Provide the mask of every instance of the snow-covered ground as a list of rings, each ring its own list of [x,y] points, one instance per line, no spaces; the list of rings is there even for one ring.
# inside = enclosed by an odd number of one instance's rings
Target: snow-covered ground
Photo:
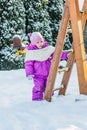
[[[33,85],[33,81],[32,80],[28,80],[25,76],[25,69],[6,71],[0,71],[0,130],[87,130],[87,96],[85,95],[81,95],[79,94],[79,90],[76,66],[74,62],[74,65],[70,79],[66,94],[65,96],[58,96],[58,92],[57,90],[52,98],[52,102],[48,102],[44,100],[42,101],[34,101],[34,103],[31,99],[31,93]],[[55,84],[55,88],[59,86],[60,86],[61,79],[63,75],[63,73],[59,74],[58,73]]]

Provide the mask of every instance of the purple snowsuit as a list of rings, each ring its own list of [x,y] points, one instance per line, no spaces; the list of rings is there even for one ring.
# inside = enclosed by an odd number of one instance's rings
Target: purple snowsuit
[[[61,60],[66,60],[67,62],[68,58],[68,52],[62,52]]]
[[[29,75],[33,75],[34,86],[32,90],[32,100],[43,100],[43,95],[45,91],[46,86],[47,78],[48,77],[51,63],[51,57],[50,57],[44,61],[31,60],[27,60],[25,63],[25,68],[26,76],[28,77]],[[29,44],[28,46],[28,50],[37,50],[38,48],[37,49],[36,45]],[[47,47],[48,45],[48,44],[46,41],[43,48]]]

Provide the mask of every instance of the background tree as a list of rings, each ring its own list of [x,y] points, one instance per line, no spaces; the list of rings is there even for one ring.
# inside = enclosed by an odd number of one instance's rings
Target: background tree
[[[62,14],[64,7],[65,0],[60,0],[62,1],[58,0],[49,0],[48,3],[48,10],[50,17],[50,24],[52,32],[52,42],[55,47],[56,42],[59,29],[62,17]],[[71,46],[71,44],[69,40],[69,36],[67,33],[64,46],[64,49],[69,49]]]
[[[65,1],[67,0],[63,0],[63,4],[65,4]]]
[[[72,33],[68,33],[66,36],[66,40],[64,46],[65,51],[66,50],[71,48],[73,39],[72,38]],[[70,29],[71,28],[71,24],[69,22],[68,28]],[[63,5],[65,5],[66,0],[63,0]]]
[[[29,32],[39,31],[49,43],[50,44],[52,44],[52,36],[50,24],[49,15],[47,11],[47,1],[43,0],[31,0],[33,1],[28,0],[24,0],[24,5],[26,12],[25,10],[26,18],[26,26],[27,24],[26,29],[26,34],[31,33]]]
[[[50,44],[55,46],[58,33],[62,16],[63,9],[64,3],[65,0],[59,1],[61,0],[1,0],[0,3],[0,69],[15,69],[24,67],[24,56],[21,55],[17,60],[15,53],[16,53],[16,51],[12,45],[12,37],[16,34],[20,35],[22,39],[22,41],[25,40],[27,40],[27,34],[35,31],[39,31],[48,42]],[[64,48],[65,49],[69,49],[70,45],[71,45],[69,41],[69,35],[67,34],[65,43]]]
[[[63,6],[63,1],[61,0],[62,1],[58,0],[48,0],[48,10],[50,17],[50,24],[52,32],[52,37],[53,45],[57,44],[56,43],[56,40],[58,33],[59,28],[61,19],[62,18]]]
[[[21,0],[1,0],[0,3],[0,69],[8,69],[16,67],[19,68],[18,63],[19,65],[18,61],[15,61],[15,49],[12,53],[13,48],[12,47],[12,37],[16,34],[20,35],[22,38],[23,39],[25,32],[25,17],[23,3]],[[24,65],[20,63],[20,66]]]

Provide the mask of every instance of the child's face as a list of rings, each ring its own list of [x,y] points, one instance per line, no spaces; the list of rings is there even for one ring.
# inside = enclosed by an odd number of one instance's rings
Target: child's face
[[[39,41],[41,42],[37,42],[36,45],[39,49],[43,47],[44,44],[43,41]]]

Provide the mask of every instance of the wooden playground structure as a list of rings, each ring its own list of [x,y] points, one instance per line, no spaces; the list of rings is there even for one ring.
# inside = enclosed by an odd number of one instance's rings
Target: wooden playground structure
[[[66,36],[67,30],[69,23],[70,22],[72,30],[73,43],[72,44],[73,51],[70,54],[69,58],[67,62],[66,67],[69,68],[68,71],[65,71],[63,77],[62,81],[61,82],[61,86],[59,90],[59,95],[65,95],[66,90],[67,88],[71,73],[73,66],[75,60],[76,62],[76,63],[78,79],[80,94],[84,94],[87,95],[87,69],[86,56],[84,44],[84,40],[83,33],[85,26],[85,25],[87,21],[87,0],[84,0],[84,2],[82,12],[80,12],[79,7],[79,1],[77,0],[66,0],[65,6],[64,8],[64,12],[62,18],[60,29],[58,34],[57,41],[54,54],[50,71],[46,88],[45,92],[44,99],[50,102],[52,98],[52,93],[54,89],[54,85],[58,69],[58,68],[60,61],[61,55],[63,50],[65,38]]]

